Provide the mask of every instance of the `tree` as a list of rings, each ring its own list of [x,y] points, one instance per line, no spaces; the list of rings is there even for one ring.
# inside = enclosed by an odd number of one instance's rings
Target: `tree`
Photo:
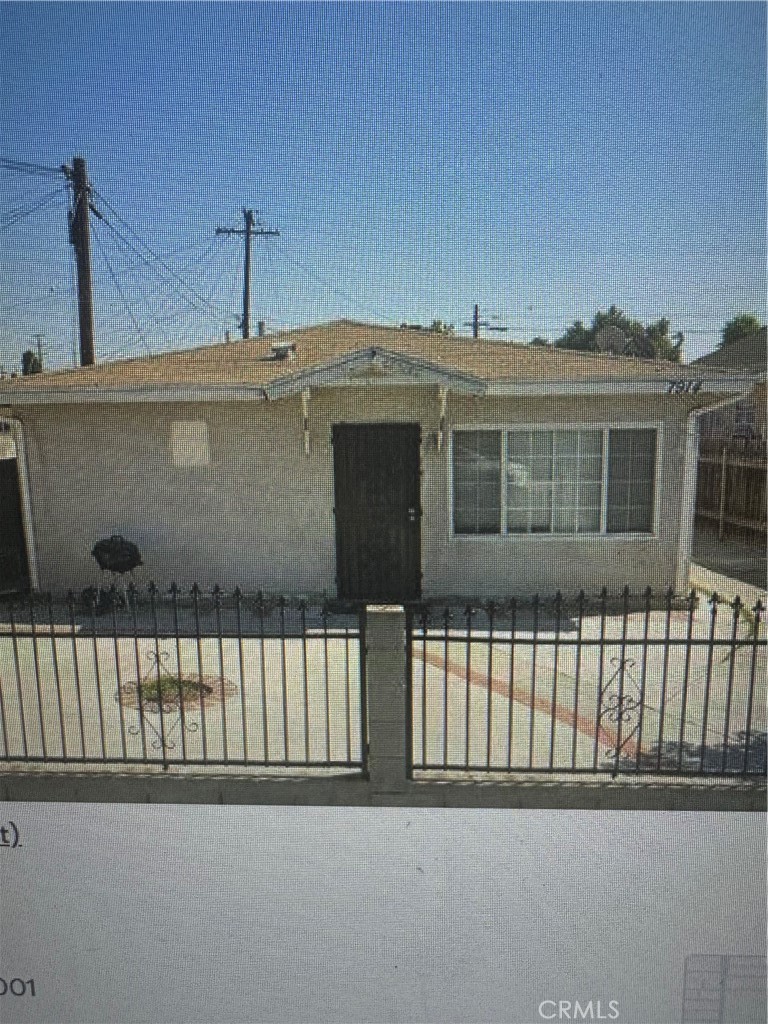
[[[645,329],[646,339],[652,350],[652,358],[661,359],[680,363],[684,339],[684,332],[677,332],[670,337],[669,333],[670,323],[665,317],[656,322],[648,324]]]
[[[725,325],[721,333],[721,340],[719,348],[725,347],[740,339],[754,334],[764,326],[753,314],[741,314],[736,316]]]
[[[555,346],[571,349],[587,351],[595,349],[593,333],[590,329],[586,328],[581,320],[576,320],[566,331],[562,337],[555,340]]]
[[[38,356],[31,350],[26,350],[22,356],[22,375],[29,375],[42,372],[42,364]]]
[[[453,324],[447,324],[441,319],[434,319],[429,329],[430,331],[440,333],[453,334],[455,329]]]
[[[555,343],[557,347],[582,351],[600,351],[633,356],[641,358],[660,359],[680,363],[684,335],[680,332],[670,336],[670,322],[665,317],[644,326],[640,321],[632,319],[614,304],[605,312],[598,310],[589,328],[580,320],[576,320]]]

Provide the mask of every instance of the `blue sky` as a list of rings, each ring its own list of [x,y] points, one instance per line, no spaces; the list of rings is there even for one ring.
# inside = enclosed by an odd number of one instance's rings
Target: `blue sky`
[[[688,359],[715,347],[724,322],[743,310],[766,316],[766,7],[759,3],[553,3],[141,4],[7,3],[0,5],[0,156],[54,167],[84,155],[101,209],[123,240],[105,223],[95,223],[93,246],[98,358],[107,358],[203,343],[237,330],[241,301],[241,241],[214,235],[216,226],[238,226],[243,206],[254,207],[282,235],[256,241],[253,260],[252,320],[264,318],[272,329],[342,317],[387,323],[445,321],[462,325],[478,301],[484,314],[497,314],[514,340],[559,336],[572,321],[615,303],[642,320],[667,316],[685,334]],[[44,332],[48,366],[71,362],[75,337],[71,252],[66,233],[66,192],[9,226],[64,181],[0,171],[0,361],[13,370],[36,332]],[[195,289],[192,297],[168,268]]]

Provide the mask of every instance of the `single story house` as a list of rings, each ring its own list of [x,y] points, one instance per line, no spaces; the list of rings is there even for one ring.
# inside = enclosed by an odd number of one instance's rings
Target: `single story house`
[[[117,534],[137,545],[143,558],[138,581],[230,587],[389,601],[445,596],[506,596],[600,588],[686,587],[693,520],[698,413],[750,390],[750,375],[631,358],[471,339],[416,329],[373,326],[345,320],[246,341],[0,381],[3,544],[0,590],[25,586],[57,592],[92,585],[99,574],[91,553],[96,541]]]

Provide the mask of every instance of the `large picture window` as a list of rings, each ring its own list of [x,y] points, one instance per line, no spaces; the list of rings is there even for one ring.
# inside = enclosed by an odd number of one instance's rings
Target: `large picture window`
[[[453,527],[455,534],[591,534],[652,533],[654,519],[657,433],[655,428],[598,428],[584,429],[458,430],[453,433],[452,460],[453,484]]]

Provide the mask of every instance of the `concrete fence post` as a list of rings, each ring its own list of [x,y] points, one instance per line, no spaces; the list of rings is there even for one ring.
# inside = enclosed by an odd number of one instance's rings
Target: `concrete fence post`
[[[406,620],[404,607],[396,605],[379,605],[366,608],[366,672],[369,750],[368,765],[371,789],[378,792],[404,793],[407,787],[406,736],[407,732],[406,681]]]

